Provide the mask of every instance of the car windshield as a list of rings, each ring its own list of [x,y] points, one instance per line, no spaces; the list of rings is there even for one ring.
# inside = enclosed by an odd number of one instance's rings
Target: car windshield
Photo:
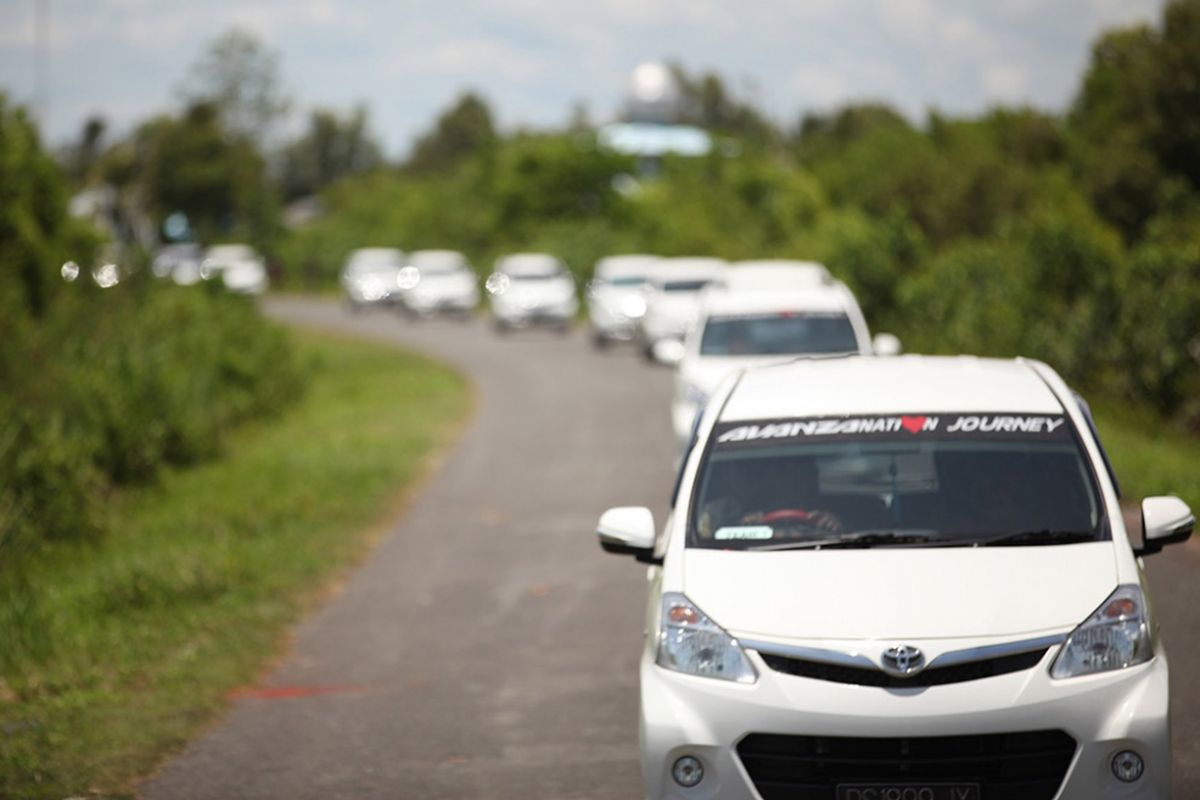
[[[1100,540],[1108,536],[1093,479],[1068,420],[1062,415],[943,414],[817,418],[719,424],[714,431],[693,495],[688,544],[694,547],[773,550],[887,546],[985,546],[1055,544]]]
[[[711,282],[710,280],[681,280],[665,282],[662,286],[662,291],[667,292],[697,292],[701,290]]]
[[[645,278],[641,276],[623,276],[610,279],[605,282],[614,287],[637,287],[645,284]]]
[[[700,344],[700,354],[707,356],[724,356],[854,352],[859,349],[853,328],[848,317],[843,314],[806,314],[791,313],[709,317],[705,325]]]
[[[514,274],[509,275],[511,280],[520,282],[531,281],[541,281],[553,279],[558,277],[562,274],[561,270],[554,268],[548,268],[548,269],[536,271],[524,271]]]

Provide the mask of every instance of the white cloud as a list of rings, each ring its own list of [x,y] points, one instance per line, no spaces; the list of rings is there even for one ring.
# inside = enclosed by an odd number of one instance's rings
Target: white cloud
[[[989,102],[1011,104],[1020,104],[1027,101],[1031,80],[1028,69],[1021,64],[1007,63],[986,64],[982,73],[982,84],[985,96]]]

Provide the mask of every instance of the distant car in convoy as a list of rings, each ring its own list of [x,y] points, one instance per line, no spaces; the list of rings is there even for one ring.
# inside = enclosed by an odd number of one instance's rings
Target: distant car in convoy
[[[812,261],[785,259],[760,259],[733,262],[725,276],[724,285],[732,291],[747,290],[804,289],[832,285],[835,279],[825,265]]]
[[[354,250],[347,259],[340,276],[340,283],[345,293],[348,304],[352,310],[359,310],[374,306],[394,304],[400,293],[399,274],[405,263],[402,251],[392,247],[368,247]]]
[[[681,342],[696,319],[701,293],[708,285],[722,281],[728,269],[728,263],[722,259],[702,257],[676,257],[662,259],[650,272],[646,297],[647,309],[639,323],[639,339],[645,358],[656,360],[655,346],[660,342],[672,340]]]
[[[799,360],[749,369],[730,379],[709,399],[683,464],[670,512],[660,534],[647,507],[620,507],[605,512],[596,529],[602,548],[649,563],[646,636],[640,663],[640,737],[646,798],[929,800],[1167,798],[1172,790],[1168,666],[1139,559],[1190,537],[1196,519],[1186,504],[1175,496],[1143,499],[1144,541],[1135,546],[1125,527],[1117,486],[1085,406],[1053,370],[1039,362],[962,357],[860,357]]]
[[[200,275],[205,280],[220,279],[226,289],[238,294],[261,295],[267,290],[268,280],[264,259],[248,244],[222,244],[209,247],[201,264]]]
[[[476,274],[462,253],[450,250],[420,250],[410,253],[403,268],[399,272],[400,299],[405,309],[415,315],[424,316],[445,312],[467,315],[473,311],[479,302],[479,290]]]
[[[687,441],[695,416],[726,375],[742,368],[807,356],[874,353],[892,356],[900,351],[899,339],[890,334],[878,334],[873,340],[853,293],[842,283],[828,277],[805,288],[768,288],[760,282],[751,283],[757,289],[741,289],[737,267],[733,268],[724,287],[707,290],[703,295],[697,321],[682,346],[673,342],[659,346],[658,359],[668,363],[677,362],[672,410],[673,429],[681,446]],[[804,286],[802,282],[792,282],[791,287]]]
[[[579,308],[574,280],[559,258],[545,253],[519,253],[502,257],[496,261],[495,270],[487,279],[485,287],[489,295],[494,324],[499,331],[539,324],[549,325],[564,331],[568,330]]]
[[[165,244],[156,253],[151,262],[151,273],[158,279],[169,279],[180,285],[193,285],[201,280],[200,274],[204,253],[200,245],[190,242]]]
[[[650,255],[631,254],[605,257],[596,263],[592,279],[587,288],[587,306],[593,343],[600,348],[618,341],[632,341],[636,336],[639,322],[647,311],[646,290],[648,277],[660,259]]]

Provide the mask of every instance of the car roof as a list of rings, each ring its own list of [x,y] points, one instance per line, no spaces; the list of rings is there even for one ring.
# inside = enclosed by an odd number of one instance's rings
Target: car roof
[[[465,256],[459,251],[443,249],[414,250],[408,254],[408,261],[412,263],[423,262],[428,265],[466,265]]]
[[[525,252],[527,253],[516,253],[503,256],[497,260],[496,269],[510,275],[522,275],[527,274],[538,275],[545,274],[550,271],[556,271],[562,267],[561,261],[555,256],[545,253]]]
[[[822,264],[812,261],[774,259],[770,260],[751,260],[736,262],[731,266],[724,279],[725,283],[732,289],[754,289],[801,288],[833,284],[833,278],[828,269]]]
[[[211,258],[232,258],[236,259],[249,258],[254,258],[258,255],[252,246],[240,243],[216,244],[211,246],[207,250],[207,256]]]
[[[649,276],[652,281],[660,285],[672,281],[709,280],[724,276],[728,269],[728,262],[721,259],[708,257],[673,257],[660,259],[653,267]]]
[[[930,356],[906,355],[889,357],[861,356],[825,358],[803,358],[777,365],[746,369],[724,405],[719,419],[730,421],[869,414],[979,412],[1032,413],[1063,413],[1062,404],[1030,362],[1020,359],[1005,360],[964,356]]]
[[[646,276],[661,259],[657,256],[642,254],[624,254],[604,257],[597,262],[594,269],[594,276],[598,278],[609,279],[628,276]]]
[[[733,290],[721,287],[710,287],[705,291],[702,314],[710,317],[736,314],[800,312],[847,312],[847,294],[840,286],[819,286],[807,289],[745,290]]]

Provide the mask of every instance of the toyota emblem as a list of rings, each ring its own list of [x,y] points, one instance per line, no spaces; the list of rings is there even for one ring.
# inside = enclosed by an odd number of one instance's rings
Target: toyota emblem
[[[921,671],[925,665],[923,653],[918,648],[907,645],[896,645],[885,650],[882,656],[882,666],[885,671],[891,674],[903,677],[911,676]]]

